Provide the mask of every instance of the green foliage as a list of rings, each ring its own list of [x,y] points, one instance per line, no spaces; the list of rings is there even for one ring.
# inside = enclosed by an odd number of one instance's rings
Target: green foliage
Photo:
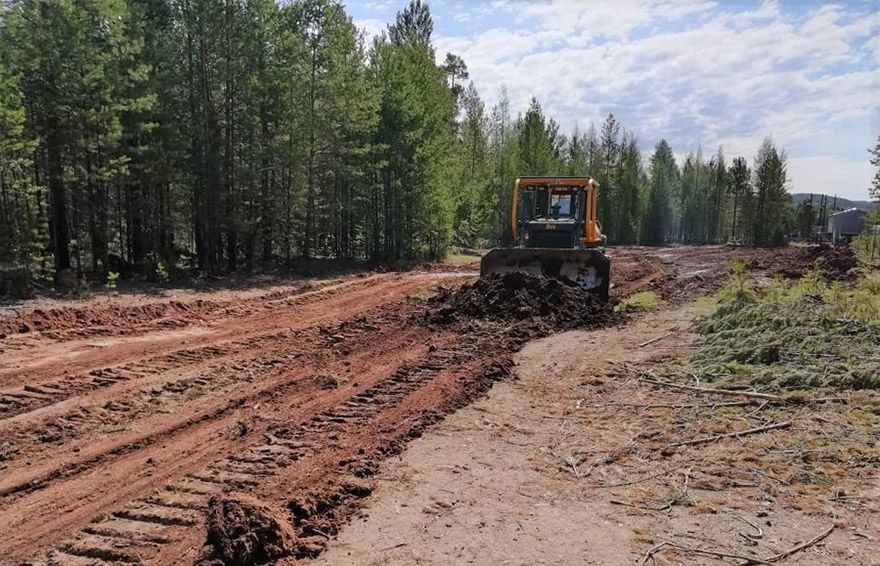
[[[865,217],[865,230],[851,241],[850,247],[862,263],[871,266],[876,266],[880,265],[880,208],[875,208]],[[880,196],[880,190],[878,190],[878,196]],[[880,161],[877,166],[880,167]]]
[[[880,389],[880,287],[880,281],[874,276],[863,279],[855,286],[846,287],[838,283],[828,284],[816,269],[789,287],[779,280],[760,293],[750,292],[748,300],[730,299],[729,290],[741,287],[741,282],[731,281],[718,309],[699,323],[696,329],[701,336],[697,352],[692,361],[696,373],[722,385],[747,384],[763,387],[794,389],[812,387],[828,387],[850,389]],[[738,278],[734,269],[731,280]]]
[[[167,270],[161,261],[157,263],[157,264],[154,272],[158,280],[162,282],[166,282],[169,280],[170,276]]]
[[[533,97],[528,109],[518,125],[519,159],[521,174],[526,175],[552,175],[554,171],[558,170],[560,163],[560,154],[558,126],[552,119],[546,119],[542,109],[536,98]]]
[[[731,207],[730,227],[728,241],[734,243],[749,243],[749,233],[747,229],[748,223],[744,220],[751,207],[753,193],[751,182],[751,172],[744,157],[738,157],[733,160],[727,176],[727,191],[732,202]]]
[[[672,202],[679,190],[680,174],[671,148],[665,140],[661,140],[656,146],[651,161],[651,177],[644,217],[642,221],[641,232],[641,242],[651,245],[662,245],[671,239],[674,229],[673,225]]]
[[[870,160],[871,165],[875,167],[875,173],[870,186],[869,191],[871,199],[880,203],[880,136],[879,134],[874,147],[868,150],[872,157]]]
[[[755,159],[754,177],[755,197],[755,208],[751,231],[751,242],[757,246],[777,246],[785,243],[784,236],[790,224],[791,199],[786,187],[787,177],[785,152],[777,149],[768,137],[763,143]]]
[[[739,303],[748,303],[753,302],[757,299],[757,295],[753,288],[751,281],[747,274],[745,262],[735,254],[728,262],[728,269],[729,275],[728,280],[724,287],[719,291],[719,299],[722,304],[732,303],[732,309],[739,308]]]
[[[267,0],[183,1],[120,0],[72,1],[23,0],[5,3],[0,19],[0,261],[55,275],[114,272],[152,274],[158,262],[172,270],[181,259],[205,271],[252,269],[260,264],[306,256],[387,260],[440,258],[449,245],[472,247],[510,241],[511,187],[516,176],[534,174],[591,176],[600,182],[598,216],[610,243],[719,242],[729,235],[762,244],[777,242],[790,222],[778,210],[785,198],[785,153],[763,146],[754,170],[758,198],[751,198],[750,174],[742,158],[728,171],[721,151],[705,163],[699,153],[688,157],[680,169],[667,142],[658,143],[646,171],[636,137],[609,114],[601,125],[567,136],[534,98],[519,115],[503,90],[495,107],[487,109],[469,77],[465,60],[450,52],[438,66],[432,42],[433,20],[426,2],[411,0],[369,47],[339,0]],[[729,222],[729,209],[735,218],[762,218],[762,222]]]
[[[619,306],[620,310],[627,312],[633,312],[649,310],[654,308],[659,304],[659,299],[656,293],[652,291],[643,291],[634,294],[622,300]]]
[[[120,273],[112,271],[109,271],[106,276],[105,288],[110,289],[115,289],[117,285],[117,282],[120,277]]]

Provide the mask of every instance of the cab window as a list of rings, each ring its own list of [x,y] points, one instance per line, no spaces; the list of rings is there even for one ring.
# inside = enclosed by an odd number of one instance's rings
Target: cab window
[[[572,198],[570,194],[552,194],[550,202],[550,215],[553,217],[571,217],[571,212]]]

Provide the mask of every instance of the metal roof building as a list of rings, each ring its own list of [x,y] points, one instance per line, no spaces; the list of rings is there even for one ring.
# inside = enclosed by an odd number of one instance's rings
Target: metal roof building
[[[830,215],[828,218],[828,231],[834,244],[843,243],[847,243],[864,230],[866,212],[857,208],[851,208]]]

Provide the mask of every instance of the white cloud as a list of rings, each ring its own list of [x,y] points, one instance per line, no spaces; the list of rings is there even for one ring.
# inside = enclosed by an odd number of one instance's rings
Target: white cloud
[[[373,37],[377,36],[387,29],[387,23],[381,19],[369,18],[367,19],[358,19],[352,20],[355,26],[364,33],[365,44],[368,49],[371,43],[372,43]]]
[[[805,155],[825,154],[850,157],[823,162],[848,178],[874,138],[865,137],[865,128],[849,138],[841,134],[853,121],[872,122],[880,130],[880,10],[855,6],[824,5],[800,15],[785,15],[776,1],[767,1],[751,10],[740,10],[741,4],[640,0],[580,2],[565,0],[536,3],[496,0],[492,7],[513,17],[504,27],[491,28],[475,36],[436,37],[438,58],[449,51],[462,55],[477,86],[489,105],[495,103],[502,84],[508,88],[514,113],[525,108],[531,95],[537,96],[545,110],[567,130],[601,120],[612,111],[626,128],[633,129],[646,148],[664,136],[680,152],[695,150],[699,144],[709,153],[722,144],[727,155],[752,155],[766,134],[784,147],[809,148]],[[836,148],[827,147],[831,137],[839,142]]]
[[[866,200],[870,183],[873,176],[873,169],[868,161],[857,162],[845,160],[833,156],[823,155],[813,157],[789,158],[788,165],[788,174],[790,181],[790,190],[794,192],[836,195],[849,199]]]
[[[698,14],[714,7],[715,2],[704,0],[694,0],[687,2],[672,0],[626,0],[598,2],[589,2],[578,0],[551,0],[547,2],[528,2],[520,0],[497,1],[494,6],[513,15],[518,23],[531,25],[533,22],[537,28],[565,34],[587,30],[592,36],[626,38],[635,28],[662,21],[675,21],[687,16]]]

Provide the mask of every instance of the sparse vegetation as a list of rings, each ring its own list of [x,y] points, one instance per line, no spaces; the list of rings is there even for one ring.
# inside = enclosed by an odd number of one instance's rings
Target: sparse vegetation
[[[654,291],[643,291],[634,294],[624,299],[619,306],[620,310],[627,312],[633,312],[649,310],[656,307],[658,305],[659,299],[657,295]]]
[[[853,251],[862,263],[875,266],[880,265],[880,209],[875,209],[867,215],[865,229],[862,234],[854,238],[850,246]]]
[[[120,276],[119,272],[109,271],[106,277],[105,287],[111,290],[116,288],[118,280]]]
[[[162,262],[161,261],[157,263],[155,270],[155,274],[158,280],[163,283],[169,281],[170,275]]]

